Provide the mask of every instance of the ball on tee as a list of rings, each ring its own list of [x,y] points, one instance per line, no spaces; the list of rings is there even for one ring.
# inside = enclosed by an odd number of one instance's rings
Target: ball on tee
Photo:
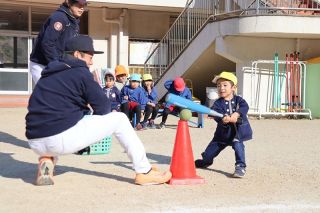
[[[188,121],[192,116],[192,114],[190,110],[188,109],[184,109],[180,111],[180,119],[186,121]]]

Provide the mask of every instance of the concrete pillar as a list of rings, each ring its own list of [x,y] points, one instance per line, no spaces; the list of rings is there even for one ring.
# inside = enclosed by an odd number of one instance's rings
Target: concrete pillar
[[[128,25],[128,21],[129,17],[127,11],[126,13],[125,11],[123,16],[120,16],[120,20],[119,37],[118,63],[125,66],[126,67],[128,67],[129,47],[129,38],[128,33],[129,35]]]
[[[109,67],[114,68],[115,68],[118,63],[118,38],[119,26],[114,24],[111,27],[110,44],[109,49],[109,53],[110,59],[109,57],[110,64],[109,62]]]

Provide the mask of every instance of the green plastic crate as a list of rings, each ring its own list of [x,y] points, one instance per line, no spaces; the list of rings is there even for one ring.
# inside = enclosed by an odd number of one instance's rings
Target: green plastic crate
[[[91,155],[108,154],[110,152],[112,137],[110,136],[103,139],[99,142],[88,147],[86,151],[81,154],[83,155]]]

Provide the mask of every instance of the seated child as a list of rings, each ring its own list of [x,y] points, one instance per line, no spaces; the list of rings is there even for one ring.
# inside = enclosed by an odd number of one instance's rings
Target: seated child
[[[174,80],[167,80],[164,84],[165,88],[169,91],[168,92],[182,97],[187,99],[192,100],[192,95],[190,89],[186,87],[183,79],[184,78],[178,77]],[[182,109],[179,107],[172,105],[168,103],[165,103],[165,107],[163,111],[162,120],[162,121],[159,126],[160,129],[165,128],[165,124],[169,113],[171,112],[175,112],[179,113]]]
[[[145,94],[144,90],[140,85],[141,80],[141,76],[138,74],[132,74],[131,79],[130,77],[129,85],[124,86],[121,92],[121,101],[122,99],[121,107],[121,111],[125,113],[129,119],[133,116],[134,112],[136,115],[136,121],[135,119],[136,126],[136,130],[142,130],[143,128],[141,122],[140,124],[142,110],[143,112],[144,110],[147,102],[147,98]]]
[[[158,112],[159,108],[158,105],[158,101],[157,99],[158,97],[156,89],[154,86],[153,81],[151,74],[144,74],[142,80],[142,86],[145,91],[145,92],[147,99],[147,103],[146,105],[144,119],[142,123],[142,126],[144,129],[148,127],[154,129],[156,128],[154,121],[156,119]],[[150,115],[151,115],[150,121],[149,119]],[[148,121],[148,119],[149,120],[149,124]]]
[[[118,89],[120,92],[124,86],[127,85],[127,79],[129,74],[125,67],[122,65],[117,65],[115,69],[115,74],[116,78],[115,85]]]
[[[116,86],[114,85],[115,83],[114,75],[112,73],[108,72],[106,72],[105,77],[105,86],[103,89],[104,93],[105,93],[108,100],[110,101],[111,105],[111,111],[118,111],[119,113],[120,109],[121,101],[120,92]]]
[[[212,80],[217,84],[218,93],[220,98],[214,102],[212,109],[220,113],[226,115],[222,118],[214,118],[217,123],[217,127],[213,138],[205,150],[202,154],[202,159],[195,160],[195,166],[198,168],[205,168],[211,165],[215,157],[224,149],[228,146],[232,146],[235,152],[236,163],[235,164],[235,170],[232,177],[244,177],[246,171],[245,152],[245,147],[243,142],[252,139],[252,130],[247,118],[247,113],[249,108],[247,102],[242,98],[235,94],[237,83],[237,77],[233,74],[229,72],[223,72]]]

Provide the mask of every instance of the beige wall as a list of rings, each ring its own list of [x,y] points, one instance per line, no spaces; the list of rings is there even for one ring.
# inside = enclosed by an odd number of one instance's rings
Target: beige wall
[[[160,40],[169,29],[170,19],[170,15],[179,15],[175,13],[151,11],[131,10],[127,10],[124,17],[122,25],[117,23],[105,23],[109,20],[113,20],[110,22],[118,21],[123,9],[99,8],[90,8],[89,13],[89,35],[93,37],[95,47],[106,52],[102,55],[96,55],[94,59],[95,63],[94,67],[105,67],[114,68],[118,63],[128,67],[129,49],[129,38],[142,39],[153,39]]]
[[[129,34],[131,38],[152,39],[159,39],[163,37],[168,30],[169,29],[170,13],[164,12],[142,11],[135,10],[131,10],[129,14],[130,14],[129,27]]]

